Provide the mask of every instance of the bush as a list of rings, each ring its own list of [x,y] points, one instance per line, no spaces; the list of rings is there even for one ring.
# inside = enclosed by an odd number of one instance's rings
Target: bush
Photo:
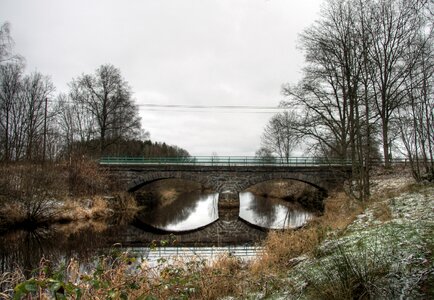
[[[67,176],[68,189],[70,194],[75,195],[87,195],[87,196],[105,192],[109,188],[110,182],[107,173],[101,170],[100,167],[96,161],[87,158],[83,156],[77,156],[72,158],[66,166]]]
[[[0,226],[4,225],[11,222],[18,223],[29,226],[46,222],[55,217],[56,211],[56,206],[59,204],[57,200],[63,196],[64,190],[64,186],[55,169],[45,165],[21,164],[23,165],[2,165],[0,168],[0,188],[0,197],[1,201],[0,206],[1,220]]]

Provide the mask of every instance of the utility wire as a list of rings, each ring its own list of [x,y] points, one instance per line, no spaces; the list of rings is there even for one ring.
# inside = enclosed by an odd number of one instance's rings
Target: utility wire
[[[230,113],[273,114],[286,110],[288,108],[279,107],[275,106],[243,105],[197,105],[175,104],[166,104],[144,103],[135,104],[139,109],[141,111],[151,111],[174,112],[181,112],[185,113],[189,112],[200,113]],[[75,102],[71,101],[63,101],[63,103],[67,103],[71,104]],[[51,100],[47,101],[53,103],[58,101]]]
[[[243,105],[192,105],[170,104],[159,104],[146,103],[142,104],[138,104],[137,106],[145,107],[166,108],[187,108],[198,109],[202,108],[211,109],[254,109],[275,110],[279,110],[283,109],[283,108],[275,106],[265,106]]]
[[[143,103],[137,105],[141,111],[153,111],[176,112],[183,112],[206,113],[241,113],[264,114],[274,114],[285,110],[285,108],[274,106],[266,106],[244,105],[194,105],[172,104],[163,104]]]
[[[146,111],[146,112],[150,111],[171,112],[193,113],[221,113],[238,114],[242,113],[243,114],[274,114],[280,112],[278,111],[258,111],[248,110],[250,111],[244,110],[239,110],[235,111],[235,110],[230,111],[214,110],[195,110],[191,109],[187,110],[175,109],[152,109],[154,108],[145,109],[139,108],[140,111]]]

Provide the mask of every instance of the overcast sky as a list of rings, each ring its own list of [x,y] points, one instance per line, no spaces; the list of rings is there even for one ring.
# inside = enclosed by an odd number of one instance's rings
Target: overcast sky
[[[93,73],[100,65],[109,63],[119,68],[124,78],[131,86],[137,104],[218,106],[231,105],[277,106],[283,98],[280,93],[282,83],[296,83],[301,77],[303,54],[297,47],[298,35],[317,18],[322,0],[130,0],[126,1],[102,0],[97,1],[83,0],[0,0],[0,23],[11,22],[11,34],[15,42],[15,51],[26,59],[27,72],[37,71],[50,76],[56,87],[56,93],[68,91],[68,82],[82,74]],[[150,132],[152,140],[177,145],[189,151],[193,155],[253,155],[260,146],[260,135],[272,113],[246,113],[247,109],[169,109],[140,106],[143,128]]]

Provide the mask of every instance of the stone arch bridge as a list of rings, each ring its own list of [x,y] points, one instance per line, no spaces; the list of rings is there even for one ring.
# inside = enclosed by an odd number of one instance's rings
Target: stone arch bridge
[[[225,192],[238,193],[258,183],[276,179],[289,179],[304,182],[326,192],[335,188],[342,187],[344,181],[350,177],[351,173],[351,166],[345,166],[316,165],[304,166],[240,166],[238,165],[230,166],[173,165],[133,164],[103,164],[102,167],[106,168],[112,178],[116,180],[126,192],[133,192],[145,185],[163,179],[181,179],[188,180],[200,183],[204,186],[220,193]]]
[[[169,161],[149,159],[120,159],[116,158],[101,160],[100,166],[108,171],[109,175],[118,182],[125,191],[133,192],[138,190],[145,185],[163,179],[181,179],[193,181],[200,183],[204,186],[219,193],[218,206],[218,220],[204,227],[188,232],[179,232],[175,233],[177,240],[184,244],[215,244],[217,238],[217,243],[226,244],[234,244],[258,242],[266,236],[264,230],[249,224],[239,217],[239,197],[238,193],[258,183],[276,179],[290,179],[304,182],[316,187],[325,194],[332,189],[342,187],[345,180],[349,179],[351,172],[351,166],[346,164],[327,164],[314,161],[300,163],[300,161],[264,163],[255,159],[242,158],[234,163],[232,158],[222,163],[222,158],[216,163],[215,158],[208,158],[204,161],[192,161],[191,157],[187,162],[183,160]],[[142,242],[150,241],[157,238],[154,233],[149,233],[147,225],[145,230],[141,230],[140,224],[146,224],[146,220],[139,215],[136,219],[136,240]]]

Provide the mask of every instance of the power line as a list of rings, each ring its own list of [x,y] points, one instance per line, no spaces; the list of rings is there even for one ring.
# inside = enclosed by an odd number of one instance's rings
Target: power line
[[[200,109],[204,109],[202,108],[209,109],[250,109],[271,110],[282,110],[283,108],[275,106],[266,106],[244,105],[194,105],[172,104],[161,104],[146,103],[142,104],[138,104],[137,106],[145,107],[160,108],[179,108]]]
[[[184,113],[188,112],[201,113],[235,113],[268,114],[274,114],[279,112],[285,110],[285,108],[274,106],[245,105],[197,105],[175,104],[163,104],[147,103],[137,104],[140,110],[151,111],[176,112],[180,112]]]
[[[272,106],[248,105],[198,105],[176,104],[166,104],[144,103],[134,104],[142,111],[146,111],[177,112],[186,113],[190,112],[195,113],[236,113],[259,114],[274,114],[282,111],[287,110],[287,108]],[[70,104],[75,103],[72,101],[67,101],[62,102]],[[58,101],[52,100],[48,100],[48,102],[53,103]]]
[[[195,110],[191,109],[187,110],[177,109],[158,109],[150,108],[148,109],[140,109],[138,110],[145,111],[168,112],[172,112],[193,113],[220,113],[239,114],[241,113],[246,114],[274,114],[280,112],[278,111],[258,111],[248,110],[250,111],[244,110],[223,111],[221,110]]]

